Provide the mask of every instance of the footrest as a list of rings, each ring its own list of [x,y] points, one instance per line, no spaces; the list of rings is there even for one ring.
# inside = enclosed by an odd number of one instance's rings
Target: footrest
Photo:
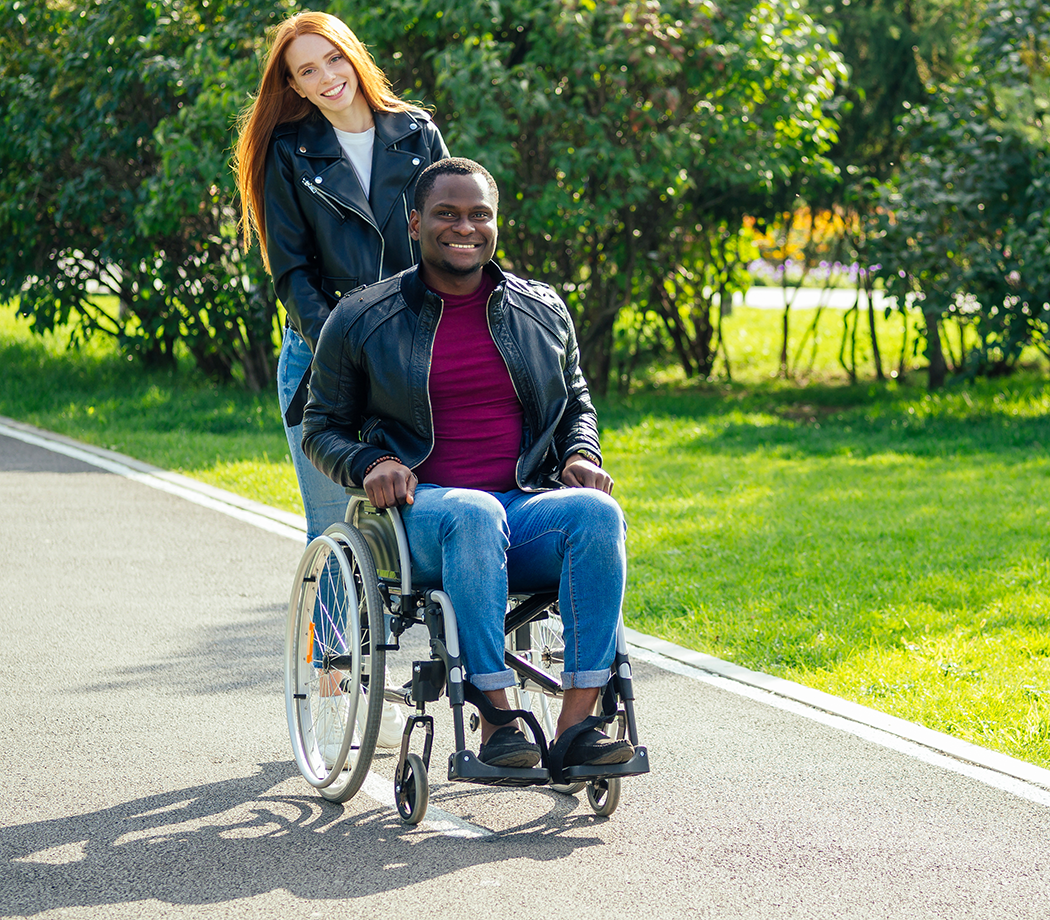
[[[636,746],[634,756],[627,762],[621,764],[603,765],[583,765],[562,768],[566,781],[580,782],[603,778],[641,775],[649,772],[649,764],[647,750],[644,746]]]
[[[448,778],[452,781],[458,781],[482,785],[503,786],[519,786],[544,785],[550,782],[550,775],[547,769],[542,767],[528,768],[513,768],[492,766],[482,762],[471,751],[462,751],[451,754],[449,760]]]

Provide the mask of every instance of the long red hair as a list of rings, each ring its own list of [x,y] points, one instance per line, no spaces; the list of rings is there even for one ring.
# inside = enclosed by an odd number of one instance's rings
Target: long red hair
[[[339,18],[323,12],[303,12],[280,22],[272,31],[257,95],[239,117],[235,161],[238,187],[242,201],[241,227],[245,249],[250,248],[253,235],[258,236],[263,248],[263,261],[269,271],[269,264],[265,249],[264,175],[266,155],[272,133],[279,124],[301,120],[317,110],[315,105],[297,94],[290,84],[291,74],[285,59],[286,50],[294,40],[303,34],[317,34],[329,40],[352,64],[358,79],[358,89],[373,111],[396,112],[419,106],[402,100],[394,92],[390,83],[365,46]]]

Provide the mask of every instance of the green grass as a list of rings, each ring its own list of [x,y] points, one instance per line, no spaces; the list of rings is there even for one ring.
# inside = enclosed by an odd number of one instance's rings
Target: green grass
[[[1029,380],[934,397],[901,387],[810,388],[803,394],[776,387],[718,388],[687,394],[637,396],[606,412],[605,447],[629,521],[630,586],[628,604],[630,625],[753,668],[791,679],[1042,765],[1050,766],[1050,461],[1043,446],[1050,443],[1050,386]]]
[[[758,670],[786,677],[1047,767],[1050,760],[1050,387],[1042,371],[931,395],[907,381],[847,386],[835,368],[841,314],[829,313],[807,388],[774,380],[779,314],[738,308],[727,323],[735,384],[666,385],[600,405],[605,455],[629,521],[630,579],[625,611],[629,625]],[[301,510],[274,396],[215,388],[191,374],[145,374],[100,343],[70,354],[58,338],[33,339],[9,308],[0,314],[0,414],[117,450],[287,510]],[[900,319],[884,326],[886,350],[899,349]],[[794,326],[800,334],[808,317],[799,312]]]

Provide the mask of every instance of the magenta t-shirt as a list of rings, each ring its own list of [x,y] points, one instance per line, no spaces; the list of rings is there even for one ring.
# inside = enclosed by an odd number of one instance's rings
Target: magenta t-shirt
[[[443,308],[435,336],[429,381],[435,440],[433,452],[415,471],[420,482],[490,491],[507,491],[517,487],[515,473],[522,436],[523,414],[506,365],[493,340],[487,324],[487,302],[497,283],[485,273],[480,288],[471,295],[441,294]]]

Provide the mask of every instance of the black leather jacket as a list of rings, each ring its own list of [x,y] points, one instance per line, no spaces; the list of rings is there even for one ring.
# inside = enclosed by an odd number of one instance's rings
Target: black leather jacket
[[[443,305],[439,296],[425,287],[418,266],[343,298],[323,329],[314,357],[309,397],[303,421],[303,450],[315,466],[339,484],[360,487],[367,465],[389,453],[413,469],[431,453],[434,443],[429,384],[432,348]],[[580,367],[575,331],[567,307],[549,286],[504,273],[492,262],[485,267],[499,282],[488,303],[488,324],[523,408],[523,436],[515,474],[518,487],[528,491],[561,487],[557,478],[566,459],[581,447],[601,459],[596,417]]]
[[[427,113],[414,110],[394,113],[376,112],[370,196],[365,196],[329,122],[317,112],[298,122],[278,126],[272,135],[265,168],[265,243],[276,293],[287,311],[288,321],[314,351],[324,322],[342,295],[360,286],[381,280],[415,264],[419,258],[418,243],[410,238],[408,224],[417,177],[428,165],[449,155],[440,133]],[[294,414],[301,414],[302,402],[297,401]],[[289,424],[298,424],[298,418],[289,418]]]

